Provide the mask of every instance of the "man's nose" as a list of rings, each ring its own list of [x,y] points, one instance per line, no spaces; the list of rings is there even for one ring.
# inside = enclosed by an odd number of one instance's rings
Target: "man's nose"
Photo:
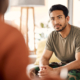
[[[59,23],[58,19],[55,19],[54,23],[57,24]]]

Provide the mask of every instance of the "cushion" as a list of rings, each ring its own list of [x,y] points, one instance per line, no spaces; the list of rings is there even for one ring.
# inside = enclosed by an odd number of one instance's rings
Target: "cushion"
[[[39,62],[43,52],[46,44],[46,39],[41,41],[40,41],[36,44],[38,45],[37,50],[37,55],[36,53],[37,57],[36,60],[34,64],[37,65],[39,65]],[[53,54],[49,61],[49,63],[54,62],[61,62],[55,55],[53,51]]]

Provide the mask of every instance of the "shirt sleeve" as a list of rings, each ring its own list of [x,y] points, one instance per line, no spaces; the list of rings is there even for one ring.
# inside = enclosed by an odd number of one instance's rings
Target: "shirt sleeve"
[[[80,52],[80,34],[78,34],[75,41],[76,43],[75,47],[76,46],[75,54],[76,53]]]
[[[49,50],[54,52],[54,49],[52,43],[52,38],[53,34],[52,36],[53,33],[51,33],[48,37],[46,43],[45,49]]]

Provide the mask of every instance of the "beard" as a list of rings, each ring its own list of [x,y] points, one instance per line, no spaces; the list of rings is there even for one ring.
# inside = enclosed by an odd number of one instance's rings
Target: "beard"
[[[63,31],[66,27],[67,25],[66,24],[61,28],[63,29],[57,30],[55,31],[59,32]],[[60,26],[63,26],[59,24],[57,24]],[[56,26],[56,25],[55,24],[55,26]]]

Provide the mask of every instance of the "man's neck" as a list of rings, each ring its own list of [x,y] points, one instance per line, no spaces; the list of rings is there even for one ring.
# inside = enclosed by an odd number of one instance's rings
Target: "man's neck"
[[[63,31],[59,32],[63,38],[66,38],[69,34],[71,29],[71,25],[69,24],[68,24]]]

